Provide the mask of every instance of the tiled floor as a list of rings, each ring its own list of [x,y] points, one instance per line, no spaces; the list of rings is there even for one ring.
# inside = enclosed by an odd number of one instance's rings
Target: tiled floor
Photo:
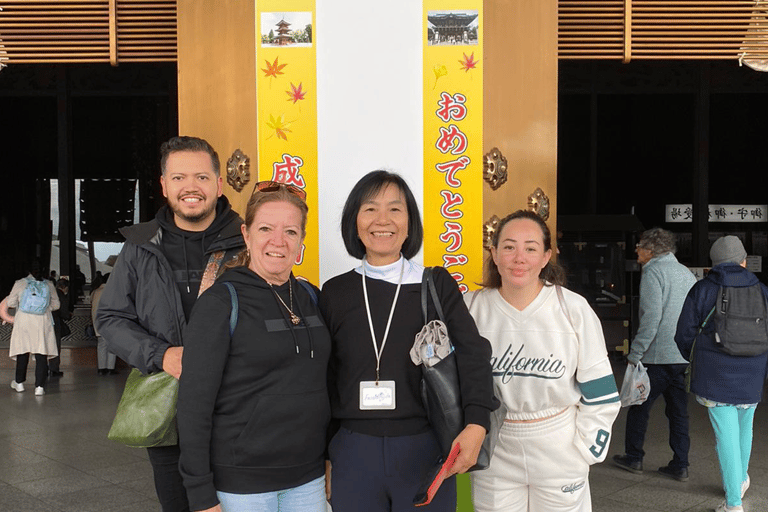
[[[30,387],[23,393],[17,393],[8,386],[14,375],[9,365],[3,364],[0,372],[0,512],[21,512],[158,511],[159,507],[154,497],[151,469],[144,450],[127,448],[107,440],[106,436],[127,373],[124,369],[119,376],[97,376],[95,367],[82,366],[84,361],[93,361],[93,354],[85,353],[64,362],[64,376],[49,383],[46,396],[36,397]],[[653,410],[646,445],[645,474],[635,475],[616,468],[609,461],[593,467],[590,478],[594,510],[598,512],[682,511],[711,511],[722,501],[723,495],[715,453],[712,430],[703,407],[691,401],[691,434],[692,438],[690,482],[682,483],[658,475],[654,469],[667,463],[672,454],[667,443],[667,429],[661,400]],[[752,483],[745,499],[745,510],[752,512],[768,510],[768,407],[758,407],[755,419],[755,436],[750,474]],[[626,414],[623,410],[614,428],[614,437],[608,458],[623,451],[623,433]],[[28,378],[33,379],[31,367]]]

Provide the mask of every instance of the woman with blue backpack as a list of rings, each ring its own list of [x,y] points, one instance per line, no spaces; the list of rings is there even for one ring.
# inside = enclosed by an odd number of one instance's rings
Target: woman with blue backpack
[[[30,353],[35,354],[36,363],[35,376],[35,395],[39,396],[44,395],[48,368],[47,359],[58,356],[52,315],[51,311],[59,309],[60,303],[53,283],[43,277],[39,263],[35,260],[28,276],[16,281],[11,292],[4,302],[8,308],[15,308],[16,312],[11,322],[14,326],[11,335],[9,356],[16,361],[15,379],[11,383],[11,388],[18,392],[23,392]]]

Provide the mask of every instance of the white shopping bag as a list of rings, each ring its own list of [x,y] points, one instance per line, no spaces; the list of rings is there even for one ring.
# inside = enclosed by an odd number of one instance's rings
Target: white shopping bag
[[[637,365],[628,364],[621,388],[620,397],[622,407],[641,404],[647,400],[650,392],[650,382],[646,368],[639,361]]]

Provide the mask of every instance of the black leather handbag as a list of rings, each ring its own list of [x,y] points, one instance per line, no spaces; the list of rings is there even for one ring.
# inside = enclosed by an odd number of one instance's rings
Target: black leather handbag
[[[464,428],[464,417],[461,399],[460,384],[455,351],[453,351],[439,362],[430,367],[422,363],[422,373],[421,392],[428,419],[434,431],[441,449],[441,456],[446,457],[450,452],[452,443]],[[422,278],[421,297],[421,305],[425,324],[428,324],[427,309],[428,296],[431,295],[439,320],[432,321],[442,323],[444,328],[448,332],[440,302],[432,276],[432,267],[426,267]],[[489,436],[487,434],[476,463],[469,471],[486,469],[490,463],[491,449]]]

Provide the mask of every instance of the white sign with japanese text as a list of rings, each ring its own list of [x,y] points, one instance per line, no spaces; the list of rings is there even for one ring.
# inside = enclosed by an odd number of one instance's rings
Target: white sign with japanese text
[[[721,205],[711,204],[709,207],[709,222],[735,222],[739,223],[752,222],[768,222],[768,205]],[[665,221],[671,223],[688,223],[692,222],[693,216],[692,204],[666,204]]]

